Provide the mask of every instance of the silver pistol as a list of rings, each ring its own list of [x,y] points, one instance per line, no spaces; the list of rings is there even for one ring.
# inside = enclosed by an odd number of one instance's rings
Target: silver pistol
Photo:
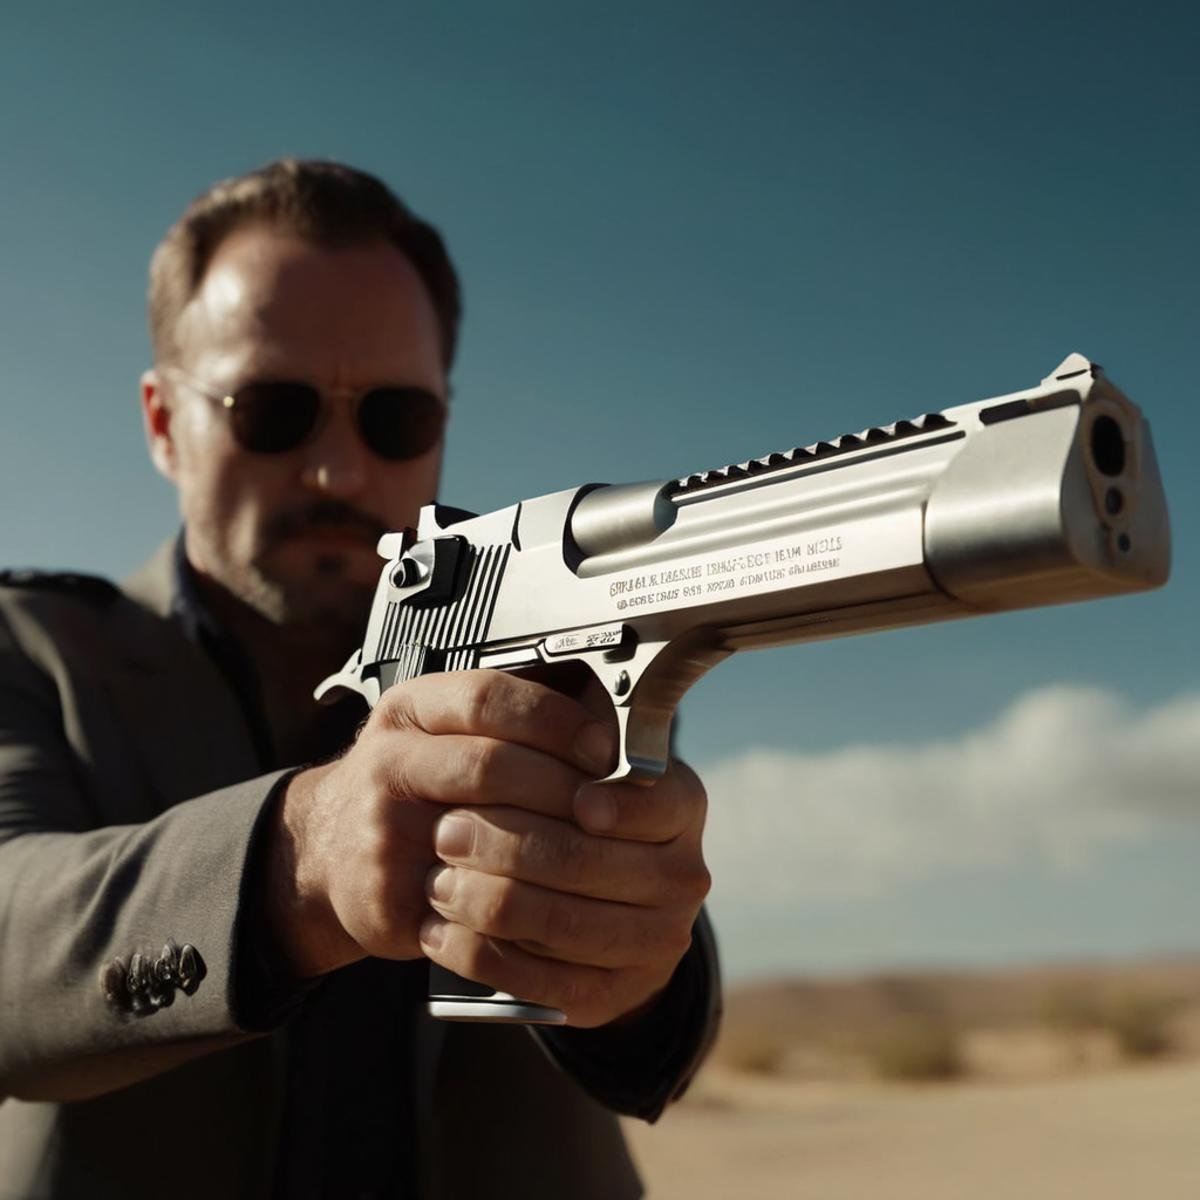
[[[360,650],[316,694],[349,687],[374,705],[387,687],[429,672],[493,667],[508,670],[575,661],[591,669],[612,698],[620,728],[620,753],[612,779],[653,780],[666,769],[672,714],[693,681],[734,651],[1138,591],[1165,584],[1171,563],[1168,515],[1149,428],[1139,409],[1088,359],[1074,353],[1032,388],[678,478],[644,483],[578,486],[480,516],[433,504],[422,511],[417,530],[384,535],[378,549],[385,561]],[[452,1019],[554,1021],[556,1013],[497,994],[491,997],[432,997],[431,1012]]]

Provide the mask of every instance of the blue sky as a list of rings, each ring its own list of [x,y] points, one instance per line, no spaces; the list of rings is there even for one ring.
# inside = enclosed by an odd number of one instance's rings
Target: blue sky
[[[853,895],[789,885],[759,903],[739,884],[738,819],[713,822],[714,906],[734,972],[1195,947],[1200,789],[1188,701],[1197,691],[1196,400],[1200,92],[1193,57],[1200,25],[1194,5],[969,3],[556,4],[69,5],[7,6],[0,18],[0,355],[4,376],[0,477],[0,561],[125,574],[174,528],[173,500],[142,452],[134,388],[147,356],[143,302],[147,257],[185,202],[211,181],[285,153],[337,157],[377,172],[443,229],[466,282],[467,313],[445,500],[480,511],[577,483],[672,476],[1034,383],[1072,349],[1098,359],[1151,417],[1172,510],[1176,553],[1172,584],[1152,595],[736,657],[699,685],[685,707],[682,748],[720,781],[747,750],[790,755],[798,793],[823,780],[830,810],[855,813],[867,831],[885,818],[854,788],[840,793],[829,757],[853,748],[1005,746],[1004,722],[1042,695],[1049,726],[1088,704],[1116,706],[1063,736],[1097,748],[1135,728],[1171,762],[1165,782],[1145,764],[1123,780],[1134,829],[1093,838],[1121,796],[1076,811],[1073,854],[1015,836],[995,861],[950,854],[896,872],[864,858],[873,885]],[[791,881],[810,859],[762,841],[760,876]],[[837,856],[851,852],[816,820],[788,834]],[[1015,810],[1006,828],[1041,829],[1045,807]],[[762,812],[789,801],[765,773]],[[1045,750],[1047,777],[1080,782]],[[724,805],[757,803],[747,784]],[[1013,785],[1036,790],[1037,771]]]

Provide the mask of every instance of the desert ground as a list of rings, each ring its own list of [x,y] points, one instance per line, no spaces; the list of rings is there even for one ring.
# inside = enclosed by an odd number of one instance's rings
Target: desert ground
[[[933,973],[836,981],[775,983],[731,990],[727,1024],[712,1058],[685,1098],[652,1127],[627,1121],[626,1130],[651,1200],[775,1200],[1059,1200],[1081,1196],[1091,1200],[1196,1200],[1200,1195],[1200,963],[1176,962],[951,975]]]

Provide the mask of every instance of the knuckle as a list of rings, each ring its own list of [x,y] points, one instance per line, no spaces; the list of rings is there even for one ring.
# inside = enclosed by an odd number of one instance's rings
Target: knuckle
[[[429,799],[434,791],[436,780],[431,778],[427,770],[423,769],[415,756],[396,755],[389,768],[389,801],[398,800],[409,802],[424,801]]]
[[[684,784],[700,802],[707,802],[707,792],[702,780],[695,770],[687,764],[681,761],[677,764]]]
[[[477,738],[471,742],[470,747],[464,754],[465,760],[462,773],[464,781],[472,792],[485,793],[493,787],[497,778],[500,762],[504,748],[503,743],[487,739]]]
[[[455,969],[464,976],[471,979],[477,979],[488,973],[488,942],[482,937],[475,936],[463,939],[460,954],[460,964]]]
[[[475,730],[487,728],[493,723],[503,687],[504,676],[496,672],[482,670],[464,673],[461,702],[468,729]]]
[[[368,773],[369,787],[367,796],[364,801],[368,817],[373,820],[381,818],[389,796],[393,794],[403,794],[403,769],[397,755],[396,759],[388,757],[378,757],[371,763]]]
[[[670,889],[680,901],[686,904],[699,904],[710,892],[712,881],[711,875],[703,860],[698,854],[691,853],[677,857],[668,873],[668,880]]]
[[[389,687],[383,692],[367,720],[366,726],[381,726],[394,729],[405,728],[413,724],[414,713],[410,688],[400,685]]]
[[[391,733],[381,737],[361,737],[341,759],[337,760],[333,773],[329,777],[330,783],[338,789],[360,795],[365,791],[374,795],[388,794],[393,790],[397,777],[402,773],[398,770],[408,759],[412,744],[409,735]]]
[[[546,836],[543,853],[547,861],[555,865],[561,878],[570,885],[577,885],[583,882],[588,875],[589,859],[585,840],[568,827],[563,827]]]
[[[547,728],[557,724],[560,716],[563,699],[559,694],[548,689],[539,687],[530,689],[521,695],[521,715],[524,720]]]
[[[518,903],[515,887],[510,883],[504,882],[492,889],[481,907],[481,933],[504,937],[512,930],[518,909]]]
[[[583,858],[584,854],[580,838],[561,822],[548,822],[512,834],[508,840],[507,868],[524,874],[531,882],[537,882],[546,886],[571,888],[584,874]]]

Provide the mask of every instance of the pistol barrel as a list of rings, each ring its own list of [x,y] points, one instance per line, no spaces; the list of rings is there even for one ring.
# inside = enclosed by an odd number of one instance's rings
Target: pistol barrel
[[[686,620],[711,625],[729,649],[1118,594],[1160,586],[1169,572],[1170,542],[1166,506],[1148,426],[1137,407],[1084,358],[1073,354],[1037,387],[661,484],[589,491],[574,509],[587,534],[575,572],[584,579],[608,581],[621,610],[651,614],[695,607]],[[688,594],[660,585],[683,581]]]

